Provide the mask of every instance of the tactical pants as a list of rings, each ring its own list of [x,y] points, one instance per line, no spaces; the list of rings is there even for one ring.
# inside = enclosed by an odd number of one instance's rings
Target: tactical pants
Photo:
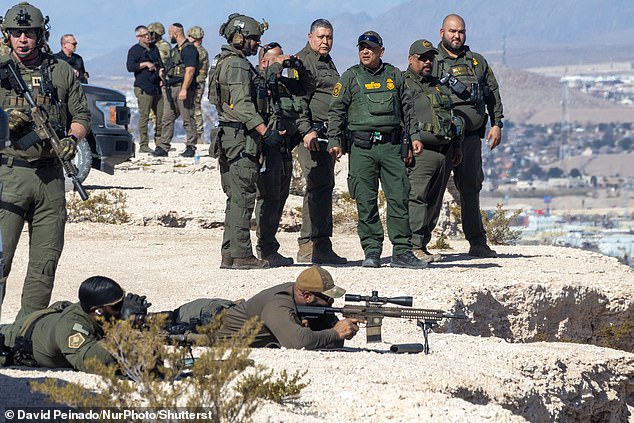
[[[219,160],[222,188],[227,196],[223,238],[221,254],[229,254],[234,258],[243,258],[252,257],[253,253],[250,235],[250,221],[254,210],[257,188],[257,183],[259,175],[258,164],[248,157],[240,158],[238,153],[245,150],[249,135],[245,135],[244,131],[235,131],[230,128],[220,132],[223,153],[226,159]]]
[[[409,218],[412,235],[412,247],[416,249],[425,249],[430,241],[441,211],[443,197],[452,168],[453,147],[449,147],[445,154],[426,148],[420,156],[415,156],[415,165],[407,171],[410,183],[409,206]]]
[[[265,170],[260,173],[257,185],[256,207],[255,211],[257,226],[257,235],[258,239],[256,248],[261,257],[266,257],[279,250],[280,245],[276,239],[276,235],[285,203],[289,195],[290,184],[292,175],[292,157],[289,153],[285,158],[277,148],[269,148],[265,153]]]
[[[369,149],[364,149],[353,145],[349,159],[348,189],[351,195],[356,201],[358,214],[358,232],[364,253],[375,252],[381,253],[384,237],[384,232],[380,218],[377,200],[380,179],[387,203],[387,230],[389,238],[393,246],[393,255],[398,255],[411,250],[411,234],[408,211],[409,181],[407,177],[405,165],[400,155],[400,144],[375,144]]]
[[[6,292],[6,282],[11,270],[12,262],[25,221],[28,223],[29,241],[29,260],[21,298],[21,308],[16,318],[47,307],[50,301],[57,265],[63,249],[65,223],[67,217],[65,203],[64,178],[60,165],[35,169],[3,164],[0,168],[1,199],[0,218],[0,229],[2,233],[3,250],[5,261],[3,276],[0,280],[1,291]],[[19,210],[10,210],[16,207],[25,211],[26,215],[18,214]]]
[[[204,133],[204,123],[201,104],[205,86],[204,87],[204,83],[200,83],[197,88],[194,101],[194,117],[198,141],[201,143],[205,142],[203,137]]]
[[[180,84],[170,87],[165,88],[171,90],[172,102],[168,100],[164,93],[163,102],[162,127],[161,148],[169,151],[174,132],[174,125],[175,121],[179,116],[182,117],[183,127],[186,133],[186,139],[185,144],[188,146],[195,146],[197,143],[197,136],[194,115],[194,106],[195,90],[188,90],[186,99],[183,101],[177,99],[181,88]]]
[[[138,87],[134,87],[134,93],[137,98],[139,117],[138,128],[140,139],[140,145],[149,145],[148,128],[150,112],[152,110],[157,117],[157,122],[161,122],[163,110],[163,100],[161,94],[153,95],[148,94]],[[157,141],[161,139],[161,124],[154,124],[154,139]]]
[[[461,217],[463,230],[465,237],[471,245],[479,245],[486,244],[486,232],[483,226],[480,210],[479,196],[484,178],[482,167],[481,146],[481,140],[478,134],[473,135],[465,135],[463,143],[463,160],[454,170],[454,179],[456,186],[460,193],[461,207]]]
[[[332,248],[331,240],[333,228],[332,213],[333,190],[335,185],[334,176],[334,161],[328,152],[316,152],[308,150],[301,142],[298,146],[298,157],[306,183],[305,192],[303,202],[302,225],[298,241],[300,245],[313,241],[317,246],[330,249]]]

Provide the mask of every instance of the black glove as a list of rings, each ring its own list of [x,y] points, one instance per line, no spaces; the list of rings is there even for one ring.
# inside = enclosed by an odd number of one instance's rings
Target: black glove
[[[151,303],[147,303],[146,296],[140,296],[136,294],[128,293],[124,299],[123,302],[120,313],[120,320],[127,320],[131,317],[139,315],[143,315],[147,314],[147,310],[151,305]]]
[[[285,141],[283,136],[281,135],[276,131],[269,129],[267,129],[267,130],[263,137],[263,140],[266,145],[270,147],[278,148],[282,145],[283,145]]]

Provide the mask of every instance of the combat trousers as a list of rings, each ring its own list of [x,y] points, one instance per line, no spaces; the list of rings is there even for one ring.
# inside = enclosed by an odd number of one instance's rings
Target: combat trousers
[[[3,276],[0,280],[1,291],[6,292],[6,282],[11,270],[12,263],[25,221],[28,223],[29,243],[29,260],[21,298],[21,308],[17,316],[19,318],[49,306],[57,265],[63,249],[65,223],[67,217],[65,203],[64,178],[61,166],[54,166],[39,168],[28,168],[2,164],[0,168],[1,201],[0,216],[0,229],[2,233],[3,251],[5,262]],[[18,209],[24,210],[27,216],[19,214]]]
[[[157,141],[161,139],[161,122],[163,110],[163,99],[161,94],[153,95],[148,94],[138,87],[134,87],[134,92],[137,99],[139,116],[138,127],[140,141],[140,145],[148,145],[149,141],[148,132],[148,126],[150,119],[150,111],[153,111],[159,123],[154,125],[154,139]]]
[[[265,153],[265,166],[258,177],[256,204],[255,212],[257,225],[257,235],[258,239],[256,248],[262,258],[278,251],[280,245],[276,239],[276,235],[285,203],[289,195],[290,184],[292,176],[292,158],[290,154],[283,156],[278,148],[269,148]]]
[[[472,135],[465,135],[463,143],[463,160],[454,170],[454,179],[456,186],[460,193],[462,227],[465,237],[471,245],[479,245],[486,244],[486,232],[483,226],[480,210],[479,196],[484,178],[482,167],[481,146],[481,140],[478,134]]]
[[[414,158],[415,162],[414,166],[408,169],[408,175],[410,183],[409,206],[409,218],[412,235],[411,241],[413,249],[425,249],[431,240],[432,232],[437,224],[442,206],[443,197],[452,168],[453,147],[447,146],[446,154],[426,148],[421,155]]]
[[[389,238],[393,246],[393,255],[397,255],[411,251],[411,232],[409,224],[408,207],[409,185],[405,165],[400,155],[401,144],[391,144],[375,144],[369,149],[365,149],[352,145],[349,161],[348,187],[351,195],[356,201],[358,214],[358,232],[363,250],[366,256],[370,252],[376,252],[381,253],[384,237],[384,232],[379,213],[378,200],[379,179],[387,202],[387,230]]]
[[[298,157],[306,183],[305,192],[303,202],[302,224],[298,243],[302,245],[311,241],[325,248],[332,248],[331,240],[333,228],[332,213],[333,190],[335,185],[334,176],[334,161],[328,152],[311,152],[301,142],[298,146]]]
[[[255,204],[259,171],[259,166],[255,159],[256,155],[240,158],[240,152],[245,153],[246,144],[254,145],[255,141],[250,136],[245,134],[243,130],[235,131],[231,128],[220,130],[219,135],[224,158],[219,160],[222,188],[227,197],[225,212],[225,217],[223,239],[221,254],[229,254],[234,258],[245,258],[252,257],[253,253],[250,235],[250,223]]]
[[[186,99],[184,101],[178,100],[178,94],[181,88],[180,84],[165,88],[171,90],[172,100],[171,104],[164,93],[163,102],[162,127],[161,148],[169,151],[174,132],[174,125],[175,121],[179,116],[182,117],[183,127],[186,133],[185,145],[194,147],[197,143],[197,136],[194,115],[194,106],[195,90],[188,90]]]
[[[204,123],[201,104],[204,91],[204,83],[200,83],[197,88],[194,101],[194,117],[196,130],[197,134],[197,139],[201,142],[199,143],[204,143],[204,137],[203,139],[204,131]]]

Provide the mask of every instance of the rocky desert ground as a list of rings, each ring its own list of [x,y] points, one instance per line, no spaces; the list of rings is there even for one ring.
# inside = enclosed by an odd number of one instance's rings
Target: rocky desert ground
[[[386,240],[381,269],[364,269],[359,266],[363,256],[356,233],[335,229],[334,248],[350,260],[347,266],[327,267],[339,285],[350,293],[369,294],[373,289],[386,296],[412,295],[415,307],[440,309],[468,315],[467,321],[446,320],[430,334],[431,354],[388,354],[390,344],[422,342],[423,336],[415,321],[384,319],[383,343],[367,345],[363,328],[347,345],[350,352],[323,352],[284,350],[253,350],[251,358],[276,370],[306,370],[309,384],[300,397],[284,405],[267,404],[257,409],[255,422],[317,422],[321,421],[408,422],[430,421],[447,422],[634,422],[634,337],[634,271],[611,258],[580,250],[541,246],[497,246],[498,259],[472,259],[467,256],[468,245],[462,240],[448,240],[453,249],[441,251],[445,260],[421,271],[393,269],[387,265],[391,248]],[[306,267],[302,265],[255,271],[219,270],[224,202],[215,161],[203,154],[200,163],[180,158],[173,151],[166,160],[142,156],[118,168],[113,177],[93,170],[85,184],[92,194],[115,189],[126,194],[129,224],[69,223],[52,300],[76,299],[78,284],[89,275],[103,274],[118,280],[127,290],[148,295],[154,311],[170,309],[198,297],[246,298],[276,283],[293,280]],[[0,406],[44,405],[44,398],[30,392],[29,380],[52,377],[94,385],[96,376],[65,370],[0,368]],[[2,312],[1,323],[11,322],[19,308],[19,299],[27,261],[27,234],[25,230],[13,267]],[[279,232],[282,254],[295,256],[297,232]],[[284,227],[296,227],[301,197],[290,196]],[[337,191],[347,191],[345,162],[337,165]]]

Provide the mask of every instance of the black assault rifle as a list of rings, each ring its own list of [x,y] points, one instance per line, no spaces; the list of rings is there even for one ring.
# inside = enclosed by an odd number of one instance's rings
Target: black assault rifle
[[[381,342],[381,335],[382,321],[384,317],[411,319],[417,319],[417,325],[423,329],[424,339],[423,351],[429,355],[428,332],[444,318],[467,319],[467,316],[450,314],[440,310],[429,309],[411,308],[413,300],[411,296],[403,296],[390,298],[378,296],[378,291],[372,291],[372,296],[345,294],[345,302],[365,302],[365,305],[355,305],[345,304],[342,308],[333,307],[297,306],[297,312],[301,318],[310,319],[319,318],[323,316],[338,313],[347,318],[357,318],[366,322],[366,335],[368,343],[374,343]],[[404,306],[405,307],[383,307],[388,303]]]
[[[21,75],[18,71],[15,62],[8,60],[0,64],[0,80],[7,80],[13,90],[19,95],[23,96],[29,106],[34,125],[34,131],[41,140],[50,140],[51,145],[58,157],[61,163],[67,177],[71,178],[73,184],[81,199],[84,201],[88,199],[88,195],[83,186],[77,177],[77,171],[73,163],[60,157],[61,146],[59,137],[49,120],[46,111],[37,105],[29,89]]]

